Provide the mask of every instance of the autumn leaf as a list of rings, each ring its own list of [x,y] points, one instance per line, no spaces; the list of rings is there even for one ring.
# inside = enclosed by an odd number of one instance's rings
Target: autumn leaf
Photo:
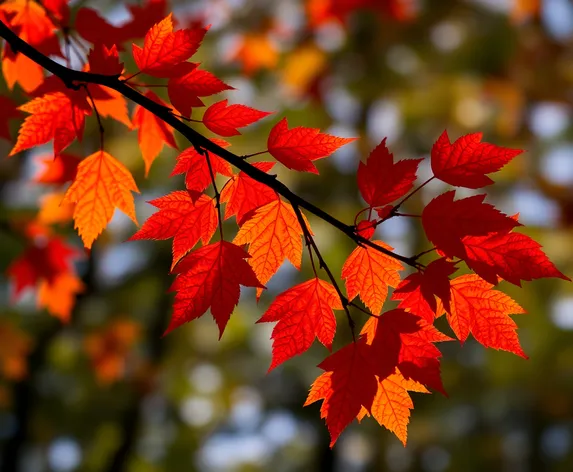
[[[173,258],[172,269],[182,257],[186,254],[201,240],[204,245],[208,244],[217,228],[218,220],[213,199],[203,193],[198,200],[194,202],[187,191],[176,191],[167,195],[148,202],[160,210],[148,218],[139,230],[129,240],[137,240],[146,239],[161,240],[173,238]]]
[[[11,141],[11,137],[9,128],[8,124],[9,120],[20,117],[21,115],[16,106],[15,102],[10,98],[0,95],[0,137],[4,138]]]
[[[273,353],[270,371],[287,360],[308,350],[316,337],[324,346],[331,350],[336,328],[336,321],[333,309],[342,310],[342,304],[339,295],[331,284],[316,277],[308,281],[293,287],[278,295],[261,318],[256,323],[278,321],[272,332],[271,339],[273,339]]]
[[[507,281],[521,287],[521,281],[530,281],[536,279],[554,277],[569,281],[572,280],[558,270],[541,249],[541,245],[528,236],[523,234],[511,232],[507,234],[492,234],[484,236],[469,236],[462,239],[466,254],[464,260],[471,269],[484,279],[494,285],[498,283],[498,276]]]
[[[356,226],[356,232],[361,236],[367,239],[371,239],[375,233],[376,225],[376,221],[363,220],[358,222]]]
[[[119,56],[116,44],[109,48],[105,45],[101,43],[97,43],[90,51],[88,55],[89,71],[95,73],[114,76],[123,74],[124,64],[119,62]]]
[[[176,164],[170,176],[178,175],[185,173],[185,184],[187,189],[196,193],[202,193],[212,182],[208,164],[205,156],[197,151],[192,145],[177,156]],[[213,153],[209,153],[209,158],[214,175],[220,174],[229,177],[233,175],[231,166],[225,161]],[[222,139],[214,138],[210,141],[219,146],[225,148],[231,145]]]
[[[424,386],[417,382],[405,379],[403,375],[398,371],[379,381],[377,391],[372,403],[371,410],[372,417],[380,424],[396,435],[401,442],[406,446],[407,438],[407,428],[410,418],[410,411],[415,407],[408,391],[424,393],[430,393]],[[370,416],[367,410],[363,408],[358,416],[359,421],[366,415]]]
[[[133,197],[130,192],[140,192],[129,170],[120,162],[105,151],[98,151],[87,157],[79,164],[76,178],[66,193],[62,203],[75,203],[74,217],[75,227],[79,232],[86,248],[90,248],[95,240],[111,220],[115,207],[119,208],[137,224]]]
[[[240,40],[236,51],[232,59],[240,62],[243,67],[243,72],[247,75],[251,75],[262,69],[272,69],[277,65],[279,58],[279,53],[277,48],[266,32],[250,33],[244,34]]]
[[[27,358],[32,350],[34,344],[32,338],[24,331],[7,320],[0,320],[0,371],[5,379],[16,381],[22,380],[28,374]]]
[[[269,135],[267,144],[269,153],[280,162],[288,168],[299,171],[304,171],[318,174],[318,170],[312,161],[327,157],[342,146],[355,140],[358,138],[343,138],[334,136],[324,133],[320,133],[320,129],[303,127],[296,127],[289,130],[287,119],[285,117],[273,127]]]
[[[237,175],[233,175],[221,192],[221,201],[226,203],[224,216],[225,220],[236,214],[237,222],[240,226],[251,216],[252,212],[258,208],[280,198],[275,191],[267,186],[253,179],[241,171]],[[252,165],[265,173],[271,170],[275,163],[273,162],[257,162]]]
[[[278,199],[259,208],[250,219],[242,225],[233,242],[238,245],[249,244],[250,264],[260,282],[265,285],[276,272],[286,258],[298,269],[300,269],[302,254],[302,237],[303,233],[294,211],[291,205]]]
[[[89,84],[88,87],[93,98],[94,104],[98,111],[101,117],[110,117],[123,124],[129,128],[133,128],[133,124],[129,118],[127,104],[125,97],[117,91],[94,84]],[[98,89],[102,90],[105,89],[105,96],[98,96]]]
[[[389,286],[396,287],[400,281],[400,276],[398,272],[404,269],[403,265],[395,259],[369,246],[358,246],[349,256],[343,266],[341,275],[345,281],[348,298],[351,302],[359,294],[361,299],[374,315],[380,314],[382,307],[387,296]],[[391,251],[393,248],[381,241],[373,241],[373,243]]]
[[[210,72],[198,68],[196,63],[182,63],[180,69],[183,72],[178,75],[169,79],[168,84],[168,94],[172,105],[184,116],[189,117],[193,107],[200,107],[204,105],[200,98],[213,95],[228,90],[233,90],[234,88],[225,83],[220,79]]]
[[[38,161],[45,167],[34,179],[35,182],[45,184],[53,184],[60,185],[72,180],[75,178],[77,172],[77,168],[80,162],[80,158],[74,155],[65,153],[60,153],[55,156],[51,155],[38,157]]]
[[[366,338],[362,337],[357,342],[347,345],[324,360],[318,367],[326,371],[316,379],[311,388],[304,407],[318,400],[324,400],[321,406],[321,418],[325,419],[331,438],[330,447],[333,447],[341,433],[359,414],[364,407],[369,413],[378,388],[376,369],[372,361],[372,348],[366,342]]]
[[[227,105],[228,100],[226,99],[215,103],[206,110],[202,120],[204,125],[211,131],[221,136],[228,137],[242,134],[236,129],[247,126],[271,114],[271,112],[260,111],[244,105],[237,104]]]
[[[466,135],[459,138],[452,144],[445,130],[433,146],[431,153],[431,164],[434,175],[439,179],[452,185],[476,189],[492,184],[493,180],[485,175],[499,170],[516,156],[522,153],[522,150],[505,148],[487,143],[481,142],[482,133],[475,133]]]
[[[520,225],[516,220],[504,214],[489,204],[483,203],[486,195],[478,195],[454,201],[455,191],[452,190],[436,197],[425,207],[422,213],[422,223],[428,239],[441,251],[447,256],[465,258],[466,253],[462,239],[467,236],[483,236],[493,232],[507,233],[515,227]]]
[[[177,150],[177,145],[174,138],[172,128],[154,114],[141,106],[136,106],[133,118],[133,126],[138,129],[138,140],[139,144],[145,164],[145,172],[147,176],[152,163],[162,150],[164,143]],[[149,91],[144,95],[161,105],[167,106],[157,95]]]
[[[145,36],[144,45],[143,49],[134,44],[132,50],[134,59],[140,71],[147,74],[157,77],[171,77],[173,67],[188,59],[196,52],[202,41],[208,29],[202,28],[183,29],[174,32],[172,14],[169,14],[166,18],[152,27]]]
[[[54,154],[58,154],[64,149],[71,144],[76,137],[81,140],[83,133],[85,117],[90,111],[77,106],[77,102],[73,102],[67,94],[56,92],[36,98],[20,107],[19,110],[30,113],[20,128],[17,141],[9,156],[13,155],[24,150],[47,143],[54,139]]]
[[[509,315],[525,313],[524,309],[509,296],[499,291],[492,289],[493,285],[485,281],[475,274],[469,274],[458,277],[451,282],[451,310],[446,313],[449,324],[461,343],[465,342],[471,332],[476,340],[484,346],[507,351],[514,353],[522,357],[527,358],[520,345],[516,330],[517,325]]]
[[[411,190],[416,179],[416,175],[419,163],[424,159],[402,160],[394,163],[393,156],[388,150],[386,146],[386,137],[370,154],[366,163],[360,162],[357,173],[358,185],[362,196],[367,203],[372,207],[382,206],[390,203],[404,196]]]
[[[457,270],[454,263],[444,258],[440,258],[431,262],[423,272],[416,272],[410,275],[400,283],[392,295],[392,300],[400,300],[398,307],[410,312],[422,318],[429,323],[433,323],[437,313],[442,305],[438,305],[437,297],[439,298],[439,302],[449,310],[450,294],[450,281],[449,276]]]
[[[174,272],[179,274],[173,284],[170,290],[177,292],[175,298],[172,319],[164,335],[185,323],[201,316],[209,309],[219,328],[220,338],[232,313],[239,300],[240,292],[240,285],[251,287],[264,288],[245,259],[249,258],[249,254],[241,248],[231,243],[224,241],[219,241],[189,253],[175,268]]]

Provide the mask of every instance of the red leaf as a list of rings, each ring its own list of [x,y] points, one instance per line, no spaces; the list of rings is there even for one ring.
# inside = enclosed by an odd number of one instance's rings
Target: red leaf
[[[183,63],[180,68],[183,72],[178,76],[170,78],[168,82],[168,94],[172,105],[184,116],[190,116],[193,107],[200,107],[205,106],[199,97],[210,96],[228,90],[233,90],[234,88],[228,85],[211,73],[207,71],[198,69],[196,64],[190,63]]]
[[[204,245],[208,244],[217,228],[218,221],[213,199],[204,194],[194,203],[187,191],[176,191],[167,195],[148,202],[160,210],[147,219],[142,226],[129,240],[153,239],[158,240],[173,238],[173,258],[172,269],[182,257],[186,254],[201,240]]]
[[[90,51],[88,55],[89,71],[100,74],[109,75],[119,75],[123,72],[124,64],[119,62],[119,56],[117,48],[115,44],[110,48],[101,43],[97,43]]]
[[[138,138],[139,144],[145,164],[145,174],[147,176],[152,163],[161,151],[165,143],[171,147],[177,149],[177,145],[174,138],[172,128],[154,114],[142,107],[136,105],[133,118],[133,126],[138,129]],[[152,92],[148,91],[145,96],[166,107],[166,105],[157,95]]]
[[[378,388],[378,381],[376,375],[376,370],[373,365],[372,348],[366,344],[366,339],[362,336],[357,342],[347,345],[324,360],[319,367],[326,371],[316,379],[312,386],[304,407],[318,400],[324,399],[321,409],[321,418],[325,419],[331,438],[330,448],[334,445],[340,434],[357,416],[364,407],[369,413]]]
[[[175,267],[175,272],[179,274],[173,284],[170,290],[177,292],[175,298],[172,319],[164,335],[185,323],[201,316],[209,309],[219,328],[221,337],[230,316],[239,300],[240,292],[240,285],[251,287],[265,288],[257,279],[252,269],[245,260],[249,255],[241,248],[225,241],[219,241],[190,253]]]
[[[16,144],[9,155],[11,156],[22,151],[54,140],[54,154],[58,154],[69,145],[76,137],[80,140],[83,134],[86,111],[71,100],[69,96],[59,91],[36,98],[18,108],[30,114],[20,128]]]
[[[431,153],[431,165],[435,176],[441,180],[452,185],[476,189],[492,184],[493,180],[485,175],[499,170],[516,156],[522,153],[522,150],[505,148],[491,144],[481,142],[482,133],[475,133],[466,135],[459,138],[451,145],[447,132],[445,130],[433,146]]]
[[[405,269],[399,261],[368,246],[356,247],[347,259],[342,268],[342,277],[345,281],[348,298],[352,300],[359,295],[367,307],[377,316],[380,312],[387,296],[389,286],[396,287],[400,281],[399,271]],[[377,245],[389,250],[393,249],[382,241],[372,241]]]
[[[422,159],[406,160],[402,160],[394,163],[392,154],[387,150],[385,138],[370,154],[367,160],[366,164],[360,162],[357,173],[358,185],[362,196],[367,203],[372,207],[382,206],[392,202],[406,195],[411,189],[416,179],[416,174],[418,166]]]
[[[193,147],[189,147],[182,152],[177,158],[176,164],[170,176],[186,173],[185,181],[186,188],[191,191],[201,193],[212,183],[207,161],[205,156],[201,154]],[[209,153],[209,158],[214,175],[220,174],[229,177],[233,175],[231,166],[225,161],[213,153]],[[231,145],[222,139],[215,138],[210,141],[219,146],[225,148]]]
[[[258,208],[278,199],[279,197],[277,193],[266,185],[256,181],[242,171],[231,177],[221,192],[221,201],[226,203],[224,217],[227,219],[236,214],[237,224],[240,226],[252,215],[252,212]],[[258,162],[252,165],[267,173],[274,166],[275,162]]]
[[[471,332],[479,343],[485,346],[512,352],[522,357],[527,358],[520,345],[516,331],[517,325],[508,315],[525,313],[522,307],[507,295],[499,291],[492,289],[493,285],[485,281],[475,274],[459,276],[451,282],[451,309],[447,314],[448,322],[459,340],[463,343]]]
[[[34,179],[35,182],[45,184],[62,184],[75,179],[77,168],[80,162],[80,157],[65,153],[61,153],[55,156],[44,156],[39,159],[45,167],[42,172],[37,175]]]
[[[202,120],[204,125],[213,132],[221,136],[228,137],[242,134],[236,129],[247,126],[271,114],[270,112],[264,112],[240,104],[227,105],[228,100],[225,99],[212,105],[206,110]]]
[[[61,23],[64,25],[69,25],[70,9],[67,2],[70,0],[43,0],[42,3],[43,7],[49,12]]]
[[[140,71],[147,74],[157,77],[170,77],[173,73],[173,68],[180,63],[187,60],[196,52],[202,41],[208,29],[203,28],[183,29],[173,33],[173,25],[172,14],[169,14],[166,18],[152,27],[145,36],[144,45],[143,49],[134,44],[132,50],[134,59]]]
[[[285,117],[273,127],[269,135],[267,144],[269,153],[280,162],[288,168],[300,171],[312,172],[318,175],[318,171],[312,161],[327,157],[342,146],[355,140],[358,138],[343,138],[329,135],[325,133],[320,133],[320,129],[301,127],[296,127],[289,130],[287,119]]]
[[[430,263],[423,272],[417,272],[412,274],[402,281],[393,293],[392,300],[401,300],[398,307],[419,316],[429,323],[433,323],[438,310],[438,305],[435,297],[440,297],[441,302],[449,309],[450,293],[450,281],[449,276],[457,270],[453,262],[448,261],[444,258],[440,258]]]
[[[514,232],[507,234],[494,234],[486,236],[466,237],[462,240],[466,254],[464,259],[468,266],[484,279],[494,285],[498,283],[498,276],[507,281],[521,287],[521,280],[528,281],[541,278],[554,277],[570,281],[571,279],[560,272],[541,250],[541,245],[526,235]]]
[[[342,303],[334,287],[327,282],[314,277],[313,279],[293,287],[278,295],[262,317],[258,322],[272,322],[279,321],[272,331],[273,347],[273,354],[272,361],[269,371],[287,360],[308,350],[316,337],[324,346],[331,350],[336,328],[336,321],[333,309],[342,310]]]
[[[520,225],[517,221],[495,209],[492,205],[483,203],[486,195],[478,195],[454,201],[455,191],[453,190],[436,197],[424,208],[422,215],[422,223],[428,239],[441,251],[450,258],[455,257],[465,258],[466,252],[462,240],[465,236],[482,236],[494,232],[506,233],[515,227]]]

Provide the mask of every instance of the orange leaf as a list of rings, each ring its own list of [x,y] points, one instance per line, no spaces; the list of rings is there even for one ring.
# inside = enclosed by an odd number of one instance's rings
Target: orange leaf
[[[75,228],[77,228],[86,248],[90,248],[95,240],[111,220],[115,207],[119,208],[137,224],[133,195],[129,192],[140,192],[129,170],[121,163],[105,151],[98,151],[84,159],[79,165],[77,175],[64,197],[63,203],[76,203],[74,214]]]
[[[3,376],[7,379],[17,381],[26,377],[27,373],[27,355],[31,352],[33,345],[31,337],[21,329],[6,320],[0,321],[0,369]]]
[[[265,285],[275,273],[286,258],[298,269],[300,269],[302,254],[302,242],[301,238],[303,234],[295,213],[291,205],[279,199],[259,208],[252,217],[243,224],[233,242],[238,245],[249,244],[250,264],[260,282]]]
[[[228,321],[239,300],[240,292],[240,285],[251,287],[263,287],[250,267],[245,260],[249,256],[242,248],[223,240],[189,253],[176,267],[174,272],[179,273],[170,290],[177,292],[175,298],[172,319],[164,335],[185,323],[201,316],[209,309],[219,328],[221,337]]]
[[[302,127],[296,127],[289,130],[287,119],[284,118],[273,127],[269,135],[267,144],[269,153],[289,169],[310,172],[318,174],[317,168],[311,161],[327,157],[342,146],[357,139],[358,138],[343,138],[321,133],[319,129]]]
[[[247,75],[251,75],[261,69],[272,69],[276,67],[279,57],[279,53],[275,44],[270,39],[266,33],[244,34],[233,59],[241,62],[243,66],[243,72]]]
[[[512,352],[522,357],[527,358],[520,345],[516,331],[517,325],[508,315],[525,313],[522,307],[507,295],[499,291],[492,289],[493,285],[485,281],[475,274],[470,274],[455,278],[451,283],[451,310],[447,314],[448,322],[459,340],[463,343],[471,332],[477,341],[486,347],[491,347]]]
[[[148,202],[160,210],[145,221],[143,225],[129,240],[153,239],[158,240],[173,238],[173,260],[172,267],[201,240],[204,245],[209,243],[218,225],[218,219],[214,204],[214,200],[203,193],[198,200],[194,202],[187,191],[175,191],[168,195]]]
[[[39,161],[45,166],[42,172],[37,175],[34,179],[35,182],[45,184],[63,184],[74,179],[76,175],[80,160],[81,159],[73,155],[65,153],[61,153],[55,156],[50,155],[38,158]]]
[[[69,96],[60,92],[55,92],[38,97],[18,108],[32,114],[25,119],[20,129],[16,144],[9,155],[11,156],[19,152],[54,140],[54,154],[58,154],[70,144],[76,138],[81,139],[83,133],[86,111],[78,106],[76,102],[72,102]]]
[[[61,203],[65,194],[58,192],[45,195],[41,199],[39,212],[36,219],[42,224],[46,225],[58,223],[66,223],[73,219],[74,205],[67,203]]]
[[[278,295],[261,318],[256,323],[279,321],[272,331],[273,347],[273,354],[272,361],[269,371],[273,369],[285,361],[306,351],[312,344],[315,337],[330,351],[336,330],[336,320],[332,309],[342,310],[342,304],[339,295],[331,284],[316,277],[308,281],[291,288]]]
[[[134,128],[138,128],[138,140],[145,164],[145,174],[147,175],[153,162],[162,149],[164,143],[173,148],[177,149],[177,145],[174,138],[172,128],[152,113],[140,106],[136,106],[134,113],[133,122]],[[168,106],[153,92],[148,91],[145,96],[164,106]]]
[[[132,50],[135,61],[140,71],[147,74],[157,77],[170,77],[173,72],[173,68],[180,63],[187,60],[196,52],[202,41],[208,29],[203,28],[183,29],[173,33],[173,25],[172,14],[169,14],[166,18],[152,27],[145,36],[144,45],[143,49],[134,44]]]
[[[345,281],[348,297],[350,301],[358,295],[373,314],[379,314],[386,299],[389,286],[396,287],[400,281],[400,276],[398,272],[404,269],[403,265],[397,260],[370,247],[366,246],[356,248],[347,259],[342,268],[342,277]],[[380,240],[373,243],[389,250],[394,249]]]
[[[236,129],[247,126],[271,114],[271,112],[266,112],[257,110],[244,105],[237,104],[227,105],[228,100],[225,99],[210,106],[206,111],[202,120],[204,125],[211,131],[221,136],[228,137],[242,134]]]

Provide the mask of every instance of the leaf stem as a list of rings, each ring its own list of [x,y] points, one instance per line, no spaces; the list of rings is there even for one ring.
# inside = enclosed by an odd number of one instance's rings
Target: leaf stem
[[[206,159],[215,195],[216,205],[218,216],[219,230],[221,241],[225,240],[224,239],[223,228],[223,222],[222,218],[221,209],[220,193],[216,185],[215,176],[210,159],[208,150],[201,148],[198,152],[203,155]]]
[[[267,150],[263,150],[265,151],[262,151],[254,153],[241,156],[240,155],[241,159],[245,160],[249,158],[264,154],[270,152]]]
[[[94,100],[88,87],[88,84],[84,83],[82,85],[84,88],[93,108],[96,116],[99,128],[100,138],[100,150],[103,151],[104,149],[104,129],[101,118]]]

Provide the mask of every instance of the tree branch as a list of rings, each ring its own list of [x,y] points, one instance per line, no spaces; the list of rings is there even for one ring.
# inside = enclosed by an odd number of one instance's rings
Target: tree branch
[[[275,175],[271,175],[250,164],[241,157],[215,144],[210,140],[184,123],[173,115],[170,108],[161,105],[146,97],[130,86],[117,75],[112,76],[73,70],[57,63],[20,38],[4,23],[0,20],[0,36],[6,40],[14,52],[19,52],[61,79],[67,87],[77,90],[83,84],[98,84],[115,90],[130,100],[144,108],[179,132],[197,149],[204,149],[215,154],[243,172],[250,177],[274,190],[290,202],[293,207],[299,207],[304,209],[341,231],[358,244],[368,246],[391,257],[417,269],[425,267],[413,258],[398,254],[381,247],[356,233],[353,227],[339,220],[323,210],[294,193],[283,183],[278,180]]]

